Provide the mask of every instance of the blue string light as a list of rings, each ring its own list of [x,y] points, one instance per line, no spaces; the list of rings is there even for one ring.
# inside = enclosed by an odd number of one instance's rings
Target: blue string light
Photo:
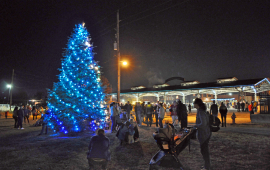
[[[63,56],[59,77],[59,82],[55,83],[52,90],[48,90],[48,107],[52,109],[49,126],[53,129],[55,127],[54,132],[58,131],[66,134],[73,131],[76,132],[83,130],[83,121],[86,119],[100,119],[104,117],[104,109],[101,105],[104,99],[104,95],[103,90],[100,86],[100,68],[93,59],[94,54],[93,51],[93,47],[89,40],[90,35],[82,24],[80,24],[75,26],[74,32],[69,39],[67,44],[67,48]],[[100,122],[100,121],[91,123],[91,130],[103,127]],[[93,101],[97,102],[98,104],[91,103]],[[96,126],[98,122],[100,126]]]

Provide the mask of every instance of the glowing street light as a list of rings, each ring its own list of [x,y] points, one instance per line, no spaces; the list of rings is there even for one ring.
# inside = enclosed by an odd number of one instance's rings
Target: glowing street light
[[[7,87],[8,88],[10,89],[12,87],[11,84],[8,84]]]
[[[128,63],[125,61],[123,61],[123,65],[126,66]]]

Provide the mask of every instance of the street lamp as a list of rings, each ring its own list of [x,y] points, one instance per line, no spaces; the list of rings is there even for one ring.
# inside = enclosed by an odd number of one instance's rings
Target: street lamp
[[[8,89],[9,87],[9,91],[8,100],[9,102],[10,95],[10,91],[12,86],[10,85],[12,84],[8,84],[7,87]]]

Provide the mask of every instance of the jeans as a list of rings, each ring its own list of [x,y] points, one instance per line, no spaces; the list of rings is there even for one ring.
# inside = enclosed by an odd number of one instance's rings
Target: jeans
[[[13,115],[13,119],[15,120],[14,128],[17,128],[18,124],[18,117],[14,116]]]
[[[150,128],[152,124],[152,114],[146,114],[147,117],[146,117],[147,126],[149,126],[149,121],[150,121]],[[149,120],[149,121],[148,120]]]
[[[226,117],[227,115],[226,114],[224,115],[224,114],[221,114],[221,119],[222,119],[222,128],[225,125],[226,128]],[[223,125],[223,124],[225,124]]]
[[[160,128],[163,128],[163,122],[162,124],[163,118],[159,118],[159,124]]]
[[[46,135],[48,130],[47,123],[42,123],[42,129],[40,134],[43,134],[43,132],[46,125],[46,129],[45,133]]]
[[[178,120],[178,116],[177,115],[173,115],[172,117],[172,121],[173,123],[171,124],[175,125],[175,121]]]
[[[113,132],[114,131],[116,127],[115,116],[111,116],[112,125],[111,126],[111,132]]]
[[[95,161],[91,158],[89,158],[88,161],[89,165],[89,169],[92,170],[97,170],[97,166],[96,168],[97,165],[101,165],[102,169],[106,170],[105,169],[107,168],[108,161],[104,159],[103,161]]]
[[[204,143],[200,144],[201,152],[202,155],[205,162],[204,167],[209,170],[211,165],[210,162],[210,156],[208,144],[210,139],[210,136]]]
[[[139,112],[137,113],[136,114],[136,118],[137,124],[141,125],[141,113]]]
[[[22,128],[23,117],[18,117],[18,128]]]
[[[36,116],[36,120],[37,119],[37,115],[34,115],[33,116],[33,121],[35,116]]]
[[[29,124],[29,116],[24,116],[24,123],[26,123],[26,118]]]
[[[128,113],[125,115],[127,115],[127,119],[129,122],[130,116],[130,111],[125,113]]]

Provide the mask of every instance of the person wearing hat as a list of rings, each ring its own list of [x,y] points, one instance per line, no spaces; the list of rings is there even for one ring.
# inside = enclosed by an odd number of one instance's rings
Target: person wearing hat
[[[201,152],[202,155],[205,162],[204,166],[200,169],[205,170],[209,170],[210,168],[210,157],[208,144],[212,133],[211,132],[209,124],[209,117],[206,112],[206,107],[202,100],[198,98],[196,98],[194,102],[194,106],[197,110],[196,120],[196,124],[193,128],[197,129],[197,136],[200,144]]]

